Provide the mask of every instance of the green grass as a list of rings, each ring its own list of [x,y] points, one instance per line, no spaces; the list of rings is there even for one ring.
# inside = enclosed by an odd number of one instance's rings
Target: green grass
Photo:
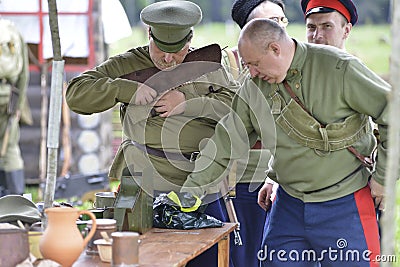
[[[386,25],[379,25],[375,26],[367,25],[359,28],[355,27],[350,36],[348,43],[348,51],[353,54],[361,58],[367,66],[368,66],[378,74],[381,75],[387,75],[389,72],[389,59],[391,51],[390,34],[390,27]]]
[[[352,30],[349,38],[346,43],[346,50],[350,53],[360,58],[368,67],[379,75],[387,77],[389,70],[389,56],[391,52],[390,39],[390,25],[357,25]],[[296,25],[288,25],[288,31],[290,35],[302,41],[306,41],[304,25]]]

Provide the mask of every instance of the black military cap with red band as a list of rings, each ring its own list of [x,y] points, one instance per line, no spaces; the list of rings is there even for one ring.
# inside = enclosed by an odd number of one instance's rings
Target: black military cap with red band
[[[343,15],[347,20],[349,22],[353,25],[355,25],[358,19],[358,16],[356,8],[354,4],[351,0],[301,0],[301,5],[303,12],[306,17],[312,14],[319,13],[327,13],[331,12],[336,11]]]

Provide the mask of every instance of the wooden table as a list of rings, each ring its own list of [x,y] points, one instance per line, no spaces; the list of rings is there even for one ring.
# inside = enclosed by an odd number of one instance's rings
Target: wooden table
[[[229,267],[229,235],[235,228],[237,224],[231,223],[226,223],[222,228],[212,228],[193,230],[179,230],[154,228],[140,237],[141,242],[139,248],[139,267],[163,267],[172,266],[176,267],[185,266],[191,260],[196,257],[209,248],[218,243],[218,267]],[[101,262],[99,256],[87,255],[84,251],[78,260],[74,263],[73,267],[85,267],[89,266],[106,267],[112,266],[110,263]]]

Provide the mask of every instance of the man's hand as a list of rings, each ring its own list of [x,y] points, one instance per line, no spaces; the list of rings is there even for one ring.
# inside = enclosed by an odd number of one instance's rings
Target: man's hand
[[[258,193],[258,205],[266,211],[268,211],[271,207],[272,202],[271,197],[273,190],[273,184],[269,182],[265,182],[265,183]]]
[[[374,200],[375,206],[375,208],[379,208],[378,209],[383,211],[385,207],[384,198],[384,186],[375,181],[372,177],[370,180],[370,183],[371,195]]]
[[[158,99],[154,105],[154,110],[158,113],[160,117],[168,117],[174,115],[180,114],[184,112],[186,107],[185,100],[185,95],[181,92],[177,90],[170,90],[164,94]]]
[[[140,84],[142,85],[139,85],[135,94],[135,104],[138,105],[145,105],[150,103],[153,102],[157,95],[157,92],[153,89],[144,84]]]

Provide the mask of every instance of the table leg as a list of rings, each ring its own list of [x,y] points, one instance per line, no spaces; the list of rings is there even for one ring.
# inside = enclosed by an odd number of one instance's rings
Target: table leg
[[[229,267],[229,249],[230,239],[229,235],[227,235],[218,242],[218,267]]]

